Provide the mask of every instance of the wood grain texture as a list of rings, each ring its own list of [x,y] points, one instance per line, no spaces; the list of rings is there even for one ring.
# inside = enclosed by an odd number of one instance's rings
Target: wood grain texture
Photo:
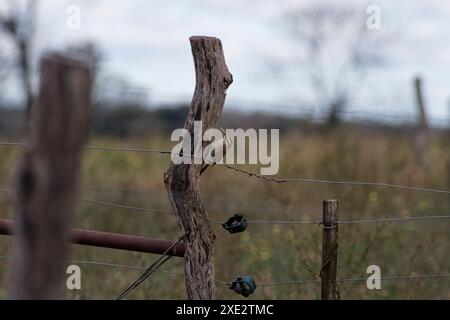
[[[171,163],[164,176],[165,185],[173,208],[177,213],[180,228],[183,233],[190,233],[184,238],[185,254],[185,267],[187,298],[192,299],[215,299],[213,255],[214,233],[208,221],[207,211],[200,198],[199,180],[202,164],[185,164],[175,165]],[[203,132],[209,128],[216,128],[223,108],[227,89],[232,82],[232,76],[228,70],[225,61],[221,41],[214,37],[193,36],[190,40],[195,67],[196,77],[196,83],[195,90],[189,113],[186,120],[185,127],[193,138],[194,121],[202,121]],[[219,188],[209,192],[220,192]]]
[[[336,280],[337,274],[338,227],[339,215],[339,200],[325,200],[323,203],[323,232],[322,255],[322,266],[320,274],[321,280],[321,300],[336,300],[338,296]]]
[[[32,110],[29,142],[18,169],[16,185],[16,231],[14,281],[12,297],[16,299],[50,299],[61,298],[63,288],[69,238],[69,228],[71,223],[81,155],[81,148],[86,136],[90,99],[91,82],[89,69],[81,63],[57,54],[50,54],[43,57],[40,64],[40,87],[38,99]]]

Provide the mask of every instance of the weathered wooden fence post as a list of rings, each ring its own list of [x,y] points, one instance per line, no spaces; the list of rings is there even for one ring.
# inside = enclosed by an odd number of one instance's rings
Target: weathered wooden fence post
[[[419,118],[419,128],[423,130],[424,130],[428,127],[428,123],[425,103],[423,95],[422,81],[421,77],[418,76],[414,78],[414,85],[415,97],[418,110]]]
[[[16,231],[14,280],[11,296],[16,299],[50,299],[61,298],[63,288],[69,238],[69,229],[71,221],[81,157],[81,148],[86,136],[91,87],[89,70],[84,64],[57,54],[43,55],[40,65],[40,87],[38,99],[32,110],[29,141],[18,169],[16,185],[17,190],[16,201]]]
[[[322,250],[322,267],[320,271],[321,285],[321,296],[322,300],[336,300],[338,296],[336,280],[337,270],[338,235],[339,205],[339,200],[323,200],[323,220],[322,225],[323,229]]]
[[[422,168],[427,168],[427,163],[426,152],[428,140],[428,122],[426,110],[426,106],[423,94],[422,79],[418,76],[414,78],[414,91],[417,108],[418,114],[418,126],[415,138],[416,155]]]
[[[180,164],[176,165],[172,162],[164,176],[164,181],[172,206],[177,213],[179,224],[183,233],[189,233],[184,239],[185,253],[185,276],[187,295],[189,299],[215,299],[215,293],[213,259],[213,249],[214,233],[209,223],[206,210],[200,199],[199,181],[202,164]],[[224,103],[227,89],[232,82],[232,77],[226,65],[221,42],[218,38],[210,37],[196,36],[190,38],[191,47],[194,60],[196,76],[196,86],[190,109],[185,125],[194,142],[194,121],[202,121],[202,135],[206,129],[217,127]],[[191,155],[194,155],[194,146],[192,142]]]

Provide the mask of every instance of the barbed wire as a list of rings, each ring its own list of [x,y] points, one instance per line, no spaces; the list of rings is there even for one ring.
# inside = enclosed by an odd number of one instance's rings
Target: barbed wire
[[[277,183],[296,182],[310,183],[321,184],[335,184],[339,185],[360,186],[367,186],[384,187],[388,188],[408,190],[426,192],[437,193],[450,194],[450,190],[444,190],[428,188],[422,188],[418,187],[408,186],[378,182],[352,181],[346,181],[324,180],[319,179],[299,178],[272,178],[260,175],[254,172],[239,168],[226,164],[224,166],[235,171],[249,176],[258,178]]]
[[[323,184],[357,186],[365,186],[382,187],[396,189],[445,194],[450,194],[450,190],[445,190],[430,188],[424,188],[411,186],[407,186],[395,184],[391,184],[380,182],[352,181],[344,181],[328,180],[292,177],[282,178],[274,177],[274,178],[265,176],[227,164],[216,163],[231,170],[250,176],[276,183],[297,182]],[[114,151],[125,152],[151,153],[168,154],[175,153],[169,150],[155,149],[129,148],[117,147],[89,146],[85,146],[82,148],[89,150]],[[0,142],[0,146],[24,146],[28,144],[19,142]]]
[[[450,190],[445,190],[429,188],[423,188],[419,187],[407,186],[395,184],[391,184],[380,182],[375,182],[353,181],[342,181],[324,180],[316,179],[294,178],[283,178],[286,182],[295,181],[309,183],[332,184],[344,185],[355,186],[367,186],[384,187],[388,188],[408,190],[426,192],[435,193],[450,194]]]
[[[254,177],[268,181],[278,183],[283,183],[287,182],[285,179],[273,178],[261,175],[254,172],[252,172],[227,164],[223,164],[224,166],[225,167],[232,170],[237,172],[242,173],[249,176],[250,177]]]
[[[450,194],[449,190],[434,189],[400,185],[396,184],[391,184],[380,182],[351,181],[322,180],[322,179],[296,178],[289,177],[287,178],[271,178],[257,174],[257,173],[238,168],[234,166],[228,165],[224,166],[235,171],[249,176],[254,177],[265,180],[278,183],[295,182],[312,183],[319,184],[328,184],[356,186],[365,186],[384,187],[388,188],[408,190],[435,193]]]

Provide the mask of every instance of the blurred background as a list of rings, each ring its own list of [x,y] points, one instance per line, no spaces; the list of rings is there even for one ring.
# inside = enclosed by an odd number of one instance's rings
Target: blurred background
[[[89,63],[94,73],[90,144],[102,146],[171,149],[170,132],[183,126],[195,85],[194,68],[188,38],[193,35],[215,36],[222,40],[226,61],[235,80],[228,91],[221,123],[224,128],[280,128],[280,176],[352,181],[381,182],[449,190],[450,186],[450,31],[448,27],[450,3],[437,0],[381,1],[346,1],[260,0],[234,1],[216,0],[164,1],[74,0],[70,1],[32,0],[0,0],[0,137],[5,143],[26,140],[25,125],[39,86],[39,58],[47,50],[57,50]],[[253,220],[320,220],[322,199],[339,198],[342,206],[341,219],[446,215],[450,209],[448,194],[368,187],[303,184],[273,184],[244,176],[216,166],[202,177],[202,197],[211,218],[223,221],[238,211]],[[338,278],[365,277],[367,265],[379,264],[383,276],[450,273],[448,220],[411,222],[341,226]],[[242,234],[230,235],[216,225],[216,279],[228,281],[241,274],[253,274],[257,283],[279,282],[315,278],[310,270],[320,270],[322,229],[309,225],[255,225]],[[80,194],[84,197],[116,204],[161,210],[171,210],[161,177],[171,161],[168,156],[147,154],[85,151]],[[67,298],[94,299],[115,298],[140,272],[126,266],[147,266],[155,257],[151,255],[77,246],[73,246],[73,259],[109,263],[117,266],[82,264],[82,290],[67,291]],[[169,239],[177,237],[178,227],[173,216],[79,202],[75,227]],[[342,298],[372,299],[450,298],[450,278],[384,281],[382,290],[368,290],[363,282],[341,284]],[[139,287],[130,298],[173,299],[184,297],[184,278],[178,274],[158,273]],[[260,287],[251,298],[270,299],[317,299],[321,293],[317,284]],[[1,146],[0,187],[6,189],[11,186],[20,149],[12,146]],[[2,236],[0,244],[0,297],[7,297],[12,239]],[[11,195],[3,192],[0,199],[1,217],[14,217]],[[183,273],[182,259],[172,259],[165,267],[166,271]],[[226,287],[218,285],[218,298],[240,298]],[[249,170],[257,170],[258,166],[244,166]]]

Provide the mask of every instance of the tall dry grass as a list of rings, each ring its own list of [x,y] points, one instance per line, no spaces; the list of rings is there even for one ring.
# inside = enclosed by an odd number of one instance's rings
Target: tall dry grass
[[[337,130],[294,132],[281,136],[280,159],[280,176],[341,180],[379,181],[389,183],[449,189],[449,174],[447,164],[450,160],[449,136],[444,133],[433,133],[427,152],[429,168],[422,168],[416,159],[412,134],[405,131],[366,130],[355,128],[342,128]],[[320,220],[322,200],[335,197],[341,200],[340,218],[344,220],[393,216],[446,215],[450,210],[449,195],[373,187],[299,183],[276,184],[242,175],[220,166],[207,170],[202,179],[202,197],[211,218],[221,220],[239,212],[254,220]],[[450,245],[449,220],[432,220],[420,222],[396,222],[372,224],[344,225],[340,226],[339,243],[338,274],[340,278],[365,277],[367,265],[376,264],[381,267],[382,276],[448,273],[450,269]],[[245,233],[231,235],[216,224],[215,269],[216,279],[228,281],[239,275],[253,275],[257,283],[279,282],[315,278],[311,271],[319,271],[321,260],[321,228],[315,225],[273,225],[250,225]],[[169,164],[169,157],[165,155],[95,151],[85,151],[81,181],[81,193],[83,197],[121,204],[166,210],[170,210],[162,179],[163,173]],[[175,218],[167,214],[144,213],[79,202],[74,223],[76,227],[170,239],[176,238],[179,233]],[[382,281],[382,290],[368,290],[363,282],[341,284],[340,288],[343,299],[450,298],[450,278]],[[82,291],[66,291],[67,298],[92,299],[113,299],[139,275],[139,271],[125,268],[79,264],[82,270]],[[176,299],[185,297],[183,276],[161,273],[156,273],[129,296],[134,299]],[[72,259],[89,260],[145,267],[155,259],[155,255],[80,246],[72,246]],[[320,297],[320,286],[315,283],[279,286],[260,286],[249,299],[316,299]],[[112,146],[137,146],[145,148],[170,148],[168,137],[154,137],[146,139],[124,140],[97,137],[90,140],[90,144]],[[12,182],[12,172],[21,151],[16,148],[2,146],[0,166],[1,186],[9,186]],[[10,276],[8,269],[10,261],[0,259],[0,297],[6,298]],[[9,194],[0,194],[2,217],[12,217],[12,202]],[[161,268],[167,271],[183,272],[183,260],[174,258]],[[0,255],[11,256],[12,238],[3,236],[0,243]],[[217,298],[241,299],[225,286],[217,284]],[[256,166],[246,166],[251,170],[257,170]]]

